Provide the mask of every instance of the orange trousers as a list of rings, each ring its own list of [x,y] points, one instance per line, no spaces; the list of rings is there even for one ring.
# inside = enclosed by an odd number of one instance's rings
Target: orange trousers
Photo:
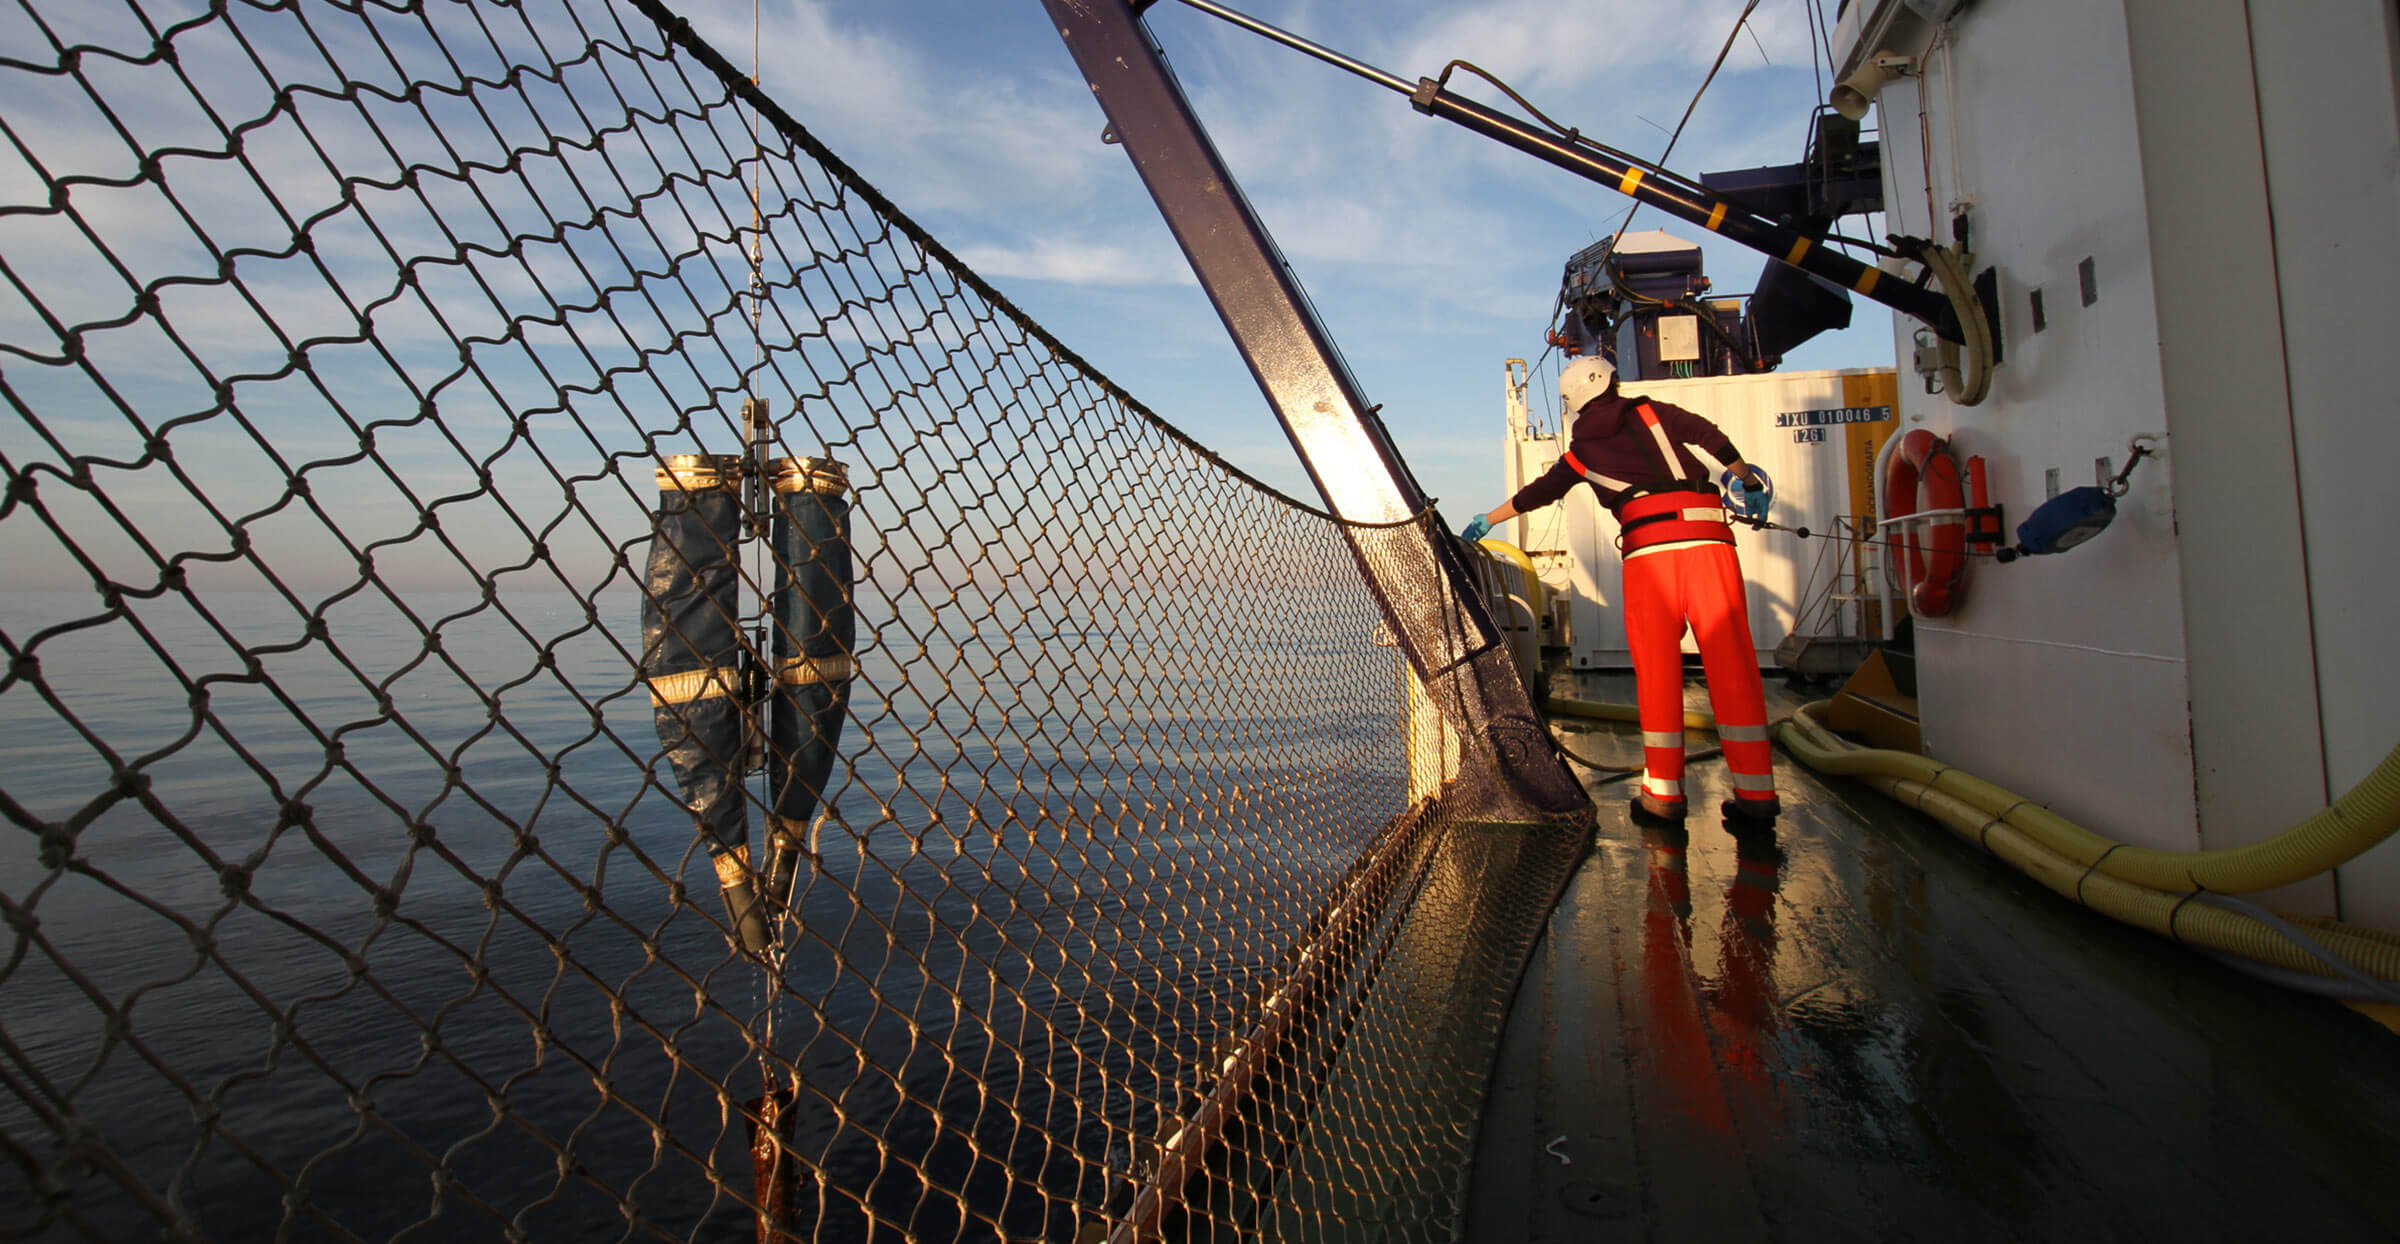
[[[1697,641],[1724,756],[1738,800],[1775,800],[1763,686],[1747,616],[1744,581],[1735,548],[1729,543],[1709,542],[1641,551],[1624,562],[1624,612],[1646,760],[1642,788],[1657,800],[1682,803],[1684,767],[1682,641],[1687,625]]]

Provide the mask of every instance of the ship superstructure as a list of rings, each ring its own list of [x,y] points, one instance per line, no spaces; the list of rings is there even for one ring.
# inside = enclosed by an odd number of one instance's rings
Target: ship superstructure
[[[2035,0],[1980,4],[1853,0],[1833,35],[1841,77],[1872,96],[1880,122],[1885,213],[1889,232],[1959,242],[1998,307],[1990,393],[1971,407],[1903,376],[1898,426],[1930,429],[1988,464],[1993,493],[2014,521],[2051,497],[2124,470],[2135,437],[2156,438],[2104,535],[2059,556],[1971,566],[1962,606],[1915,624],[1924,749],[2135,844],[2185,849],[2230,847],[2274,835],[2361,781],[2400,737],[2400,670],[2387,649],[2400,591],[2379,526],[2400,432],[2384,354],[2400,260],[2400,159],[2392,7],[2364,1],[2293,8],[2202,2]],[[2277,903],[2400,930],[2400,849],[2386,843],[2326,877],[2268,897]],[[1919,326],[1896,320],[1895,347],[1904,361],[1921,353]]]
[[[1880,260],[1884,281],[1928,281],[1928,252],[1956,265],[1987,321],[1981,341],[1946,343],[1923,319],[1895,316],[1896,383],[1772,373],[1780,323],[1847,322],[1839,291],[1772,261],[1749,303],[1709,292],[1696,245],[1660,230],[1615,237],[1568,260],[1553,346],[1609,354],[1636,391],[1702,410],[1792,487],[1778,493],[1789,523],[1823,532],[1841,515],[1862,552],[1836,575],[1787,535],[1744,539],[1761,661],[1801,631],[1913,635],[1912,727],[1926,755],[1969,769],[2134,845],[2190,850],[2233,847],[2271,837],[2368,777],[2400,736],[2400,674],[2382,648],[2400,593],[2375,530],[2379,477],[2400,452],[2391,388],[2374,366],[2400,264],[2392,12],[2375,4],[2321,6],[2306,19],[2227,6],[1886,1],[1845,5],[1832,36],[1842,84],[1828,106],[1875,120],[1864,141],[1829,109],[1804,165],[1700,178],[1740,204],[1815,228],[1870,208],[1901,251]],[[1580,496],[1511,530],[1557,588],[1573,668],[1623,667],[1622,637],[1611,624],[1618,558],[1593,500]],[[1931,503],[1894,496],[1887,440],[1930,431],[1963,478],[1970,465],[1988,486],[1987,542],[1962,539],[1949,609],[1908,608],[1907,547],[1932,544],[1939,524],[1901,517]],[[2400,929],[2400,850],[2387,845],[2270,899],[2297,909]],[[2117,493],[2106,532],[2059,555],[2009,558],[2014,528],[2045,503],[2086,485]],[[1511,379],[1502,484],[1513,491],[1556,457],[1543,397]]]

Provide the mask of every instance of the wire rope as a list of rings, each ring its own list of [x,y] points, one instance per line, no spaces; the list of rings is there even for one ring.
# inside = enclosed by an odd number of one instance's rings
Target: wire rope
[[[1662,166],[1668,161],[1701,100],[1717,76],[1733,45],[1750,16],[1758,6],[1760,0],[1748,0],[1728,32],[1703,80],[1693,94],[1656,163]],[[1638,199],[1625,216],[1611,240],[1609,251],[1613,253],[1641,207]]]

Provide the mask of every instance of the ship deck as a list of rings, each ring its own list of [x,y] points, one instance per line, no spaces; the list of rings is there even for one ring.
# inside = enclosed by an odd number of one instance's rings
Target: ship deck
[[[1553,913],[1509,1014],[1468,1193],[1470,1240],[1715,1239],[2400,1238],[2400,1037],[2352,1009],[2254,981],[2183,947],[2075,907],[1863,785],[1815,776],[1779,752],[1776,775],[1786,810],[1772,841],[1736,842],[1717,822],[1726,777],[1716,761],[1692,768],[1692,819],[1684,831],[1643,830],[1629,821],[1627,783],[1591,784],[1600,809],[1596,845]],[[1630,703],[1629,675],[1562,674],[1559,692]],[[1638,764],[1635,740],[1597,730],[1571,741],[1588,756]],[[1770,681],[1770,706],[1783,713],[1802,701]]]

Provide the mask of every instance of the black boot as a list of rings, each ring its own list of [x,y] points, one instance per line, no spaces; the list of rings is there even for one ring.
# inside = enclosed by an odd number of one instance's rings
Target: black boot
[[[1777,821],[1780,810],[1780,799],[1752,800],[1734,798],[1723,801],[1720,811],[1727,831],[1737,833],[1747,829],[1771,828]]]
[[[1689,809],[1683,800],[1669,801],[1657,798],[1645,791],[1636,795],[1630,802],[1630,812],[1634,824],[1653,827],[1682,825]]]

